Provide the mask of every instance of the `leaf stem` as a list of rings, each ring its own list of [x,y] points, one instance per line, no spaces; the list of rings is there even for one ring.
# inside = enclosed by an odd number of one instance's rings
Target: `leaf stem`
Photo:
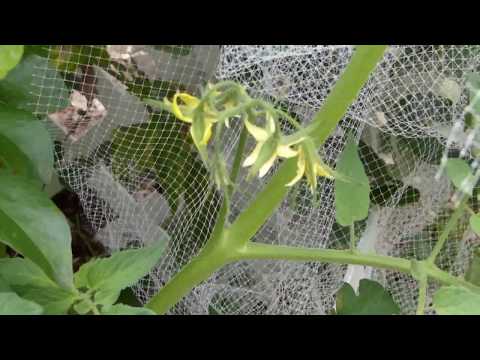
[[[317,261],[329,263],[357,265],[370,266],[379,268],[390,269],[406,273],[410,273],[411,265],[409,260],[393,257],[371,254],[365,254],[355,251],[345,250],[320,249],[297,247],[284,246],[256,243],[250,243],[241,250],[237,258],[243,260],[247,259],[252,260],[257,259],[301,261]]]
[[[416,314],[419,315],[424,315],[425,304],[426,300],[428,282],[428,278],[429,277],[425,276],[419,281],[419,292],[417,308]]]
[[[468,201],[468,197],[464,195],[456,209],[449,219],[445,227],[439,237],[437,242],[434,247],[428,259],[427,260],[430,264],[434,264],[436,259],[443,247],[450,233],[456,225],[458,221],[463,214]]]
[[[301,261],[318,261],[328,263],[359,265],[368,266],[402,272],[412,274],[412,262],[406,259],[395,257],[372,254],[364,254],[357,251],[345,250],[318,249],[294,247],[265,244],[255,243],[250,243],[240,250],[235,260],[250,260],[259,259]],[[425,279],[429,277],[436,280],[445,285],[453,285],[466,287],[475,292],[480,294],[480,287],[468,282],[461,278],[456,277],[440,269],[433,264],[426,263],[424,268],[425,274]]]
[[[84,293],[79,292],[77,291],[76,295],[79,300],[87,302],[89,308],[93,315],[100,315],[100,313],[95,303],[90,299],[91,294],[90,292]]]
[[[411,261],[401,258],[371,254],[364,254],[356,251],[346,250],[317,249],[254,243],[250,243],[246,245],[233,247],[227,232],[221,239],[213,245],[209,242],[204,249],[160,290],[150,301],[146,306],[158,314],[164,314],[182,298],[196,285],[208,279],[219,268],[229,263],[242,260],[278,260],[301,261],[315,261],[327,263],[361,265],[391,270],[411,274],[412,270]],[[425,278],[430,277],[446,285],[464,286],[475,292],[480,294],[480,287],[470,283],[460,278],[455,277],[431,264],[425,264]]]

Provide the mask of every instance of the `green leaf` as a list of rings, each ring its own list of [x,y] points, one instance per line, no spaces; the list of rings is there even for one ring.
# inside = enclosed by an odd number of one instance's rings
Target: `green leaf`
[[[0,80],[6,77],[9,72],[19,63],[23,55],[24,48],[23,45],[0,45]]]
[[[368,215],[370,200],[370,188],[368,178],[366,174],[358,152],[358,148],[354,141],[353,137],[350,137],[346,144],[345,148],[340,157],[337,164],[336,171],[342,175],[353,180],[347,181],[340,179],[336,179],[335,184],[335,195],[336,217],[337,222],[343,226],[350,226],[356,221],[365,219]]]
[[[156,313],[149,309],[141,307],[134,307],[122,304],[118,304],[112,306],[106,307],[102,309],[101,314],[106,315],[156,315]]]
[[[446,167],[446,173],[449,178],[452,182],[456,188],[471,196],[473,189],[473,184],[465,186],[465,183],[462,188],[463,182],[473,178],[472,172],[470,167],[467,162],[461,159],[456,158],[452,158],[447,160]]]
[[[336,307],[336,315],[391,315],[400,313],[400,309],[394,302],[390,294],[377,282],[365,279],[361,279],[359,286],[359,294],[357,297],[352,287],[346,282],[337,294]]]
[[[46,194],[37,190],[34,183],[21,177],[0,174],[0,241],[8,245],[13,249],[28,258],[36,264],[52,279],[65,288],[73,288],[71,241],[70,228],[64,216]]]
[[[33,114],[4,105],[0,105],[0,136],[4,137],[15,144],[30,161],[38,176],[44,184],[50,183],[53,172],[54,160],[54,152],[53,143],[48,132],[42,123],[33,116]],[[1,146],[0,152],[3,157],[7,154]]]
[[[135,249],[120,251],[113,254],[108,258],[94,259],[83,265],[75,275],[75,284],[78,289],[85,288],[107,292],[112,292],[119,291],[134,284],[148,273],[157,263],[163,253],[167,239],[159,239],[154,245],[139,249]]]
[[[45,315],[66,315],[76,299],[73,293],[59,287],[40,287],[33,285],[29,285],[27,286],[12,286],[13,289],[24,298],[35,302],[43,306]]]
[[[24,57],[18,66],[10,72],[7,77],[0,81],[0,100],[14,107],[31,112],[36,112],[44,114],[51,113],[69,106],[69,96],[70,92],[66,87],[63,79],[53,66],[51,66],[48,59],[33,54]],[[42,88],[42,97],[49,99],[48,103],[38,103],[38,98],[31,84],[35,79],[34,74],[38,69],[42,69],[42,80],[41,84]]]
[[[0,293],[0,315],[40,315],[44,312],[41,306],[33,302],[23,299],[16,294],[11,292],[6,292],[4,293]]]
[[[473,292],[467,288],[455,286],[447,286],[439,289],[435,294],[433,298],[433,306],[436,312],[440,315],[480,315],[480,294]]]
[[[0,134],[0,171],[5,174],[18,175],[32,180],[37,179],[37,174],[32,162],[28,159],[18,146],[6,137]],[[37,181],[36,188],[40,190],[41,189],[41,185],[40,181]]]
[[[115,303],[119,297],[121,291],[119,290],[100,290],[94,294],[94,300],[96,304],[105,305],[111,305]]]
[[[0,293],[3,292],[11,292],[11,288],[10,287],[4,278],[0,275]]]
[[[36,265],[27,259],[15,258],[7,258],[5,259],[0,259],[0,274],[4,275],[4,280],[12,290],[25,299],[33,301],[43,306],[45,314],[66,314],[73,303],[75,299],[75,293],[61,288],[55,283]]]
[[[40,287],[47,287],[56,286],[55,282],[50,279],[42,270],[41,268],[29,260],[16,257],[17,258],[6,258],[0,259],[0,273],[8,284],[13,285],[27,286],[32,285],[36,285]]]

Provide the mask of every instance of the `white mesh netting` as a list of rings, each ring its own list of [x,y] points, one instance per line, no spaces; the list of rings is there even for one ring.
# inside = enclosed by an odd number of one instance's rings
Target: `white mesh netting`
[[[188,138],[188,127],[165,113],[155,112],[140,101],[142,97],[161,99],[182,88],[197,94],[205,82],[229,79],[243,84],[252,96],[266,99],[281,107],[306,124],[320,107],[354,52],[353,46],[218,46],[126,45],[88,46],[49,46],[50,65],[37,69],[34,84],[38,91],[37,113],[43,115],[60,148],[56,162],[59,176],[77,193],[99,240],[112,250],[142,246],[156,240],[164,230],[171,236],[167,251],[156,269],[134,289],[144,302],[197,254],[211,232],[221,199],[211,188],[209,175]],[[443,177],[433,183],[452,124],[463,121],[469,97],[465,84],[467,74],[478,70],[480,63],[480,46],[392,46],[323,150],[323,159],[332,166],[343,148],[346,131],[354,131],[372,187],[372,206],[368,220],[357,226],[360,248],[384,254],[422,259],[428,255],[451,211],[449,201],[453,191],[447,179]],[[412,313],[416,310],[417,282],[407,275],[358,267],[281,261],[244,261],[227,266],[197,287],[170,311],[177,314],[327,314],[333,309],[336,294],[344,279],[355,285],[360,277],[372,277],[388,288],[404,313]],[[254,241],[274,244],[339,249],[348,247],[348,231],[335,223],[332,182],[321,179],[315,199],[303,185],[293,189],[278,210],[255,236]],[[462,274],[479,239],[469,231],[464,220],[452,234],[439,260],[441,267],[455,274]],[[269,178],[246,181],[246,171],[241,170],[238,188],[232,199],[232,218],[242,211]],[[225,134],[223,145],[228,163],[233,161],[231,152],[239,138],[238,128],[233,127]],[[448,142],[449,147],[455,150],[456,142]],[[59,76],[64,82],[52,81]]]

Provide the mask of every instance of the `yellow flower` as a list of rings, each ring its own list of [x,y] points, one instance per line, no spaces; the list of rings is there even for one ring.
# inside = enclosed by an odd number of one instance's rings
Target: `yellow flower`
[[[291,158],[297,156],[298,152],[290,147],[304,139],[300,139],[291,143],[286,143],[281,139],[279,134],[276,130],[276,126],[274,118],[267,114],[266,119],[266,125],[265,129],[259,127],[246,120],[245,125],[247,130],[255,139],[257,143],[253,151],[245,160],[242,167],[254,166],[251,171],[254,173],[258,170],[260,178],[267,174],[270,169],[274,164],[277,157],[284,158]]]
[[[202,122],[199,124],[193,124],[194,112],[200,104],[200,99],[185,93],[176,93],[173,98],[172,103],[165,100],[167,106],[170,106],[173,113],[179,120],[192,124],[190,132],[197,147],[206,146],[211,137],[213,124],[216,122],[216,117],[206,108],[204,115],[196,120]],[[179,105],[179,98],[184,104],[185,105]]]
[[[292,186],[298,182],[306,174],[307,181],[310,186],[312,193],[314,192],[317,186],[317,176],[333,179],[334,177],[334,171],[324,163],[319,156],[312,141],[309,139],[305,139],[298,150],[297,174],[286,186]]]
[[[183,121],[188,123],[192,123],[193,119],[193,112],[197,107],[201,101],[195,97],[185,93],[176,93],[173,98],[172,105],[172,110],[174,115],[179,119]],[[178,99],[180,99],[185,105],[178,105]]]

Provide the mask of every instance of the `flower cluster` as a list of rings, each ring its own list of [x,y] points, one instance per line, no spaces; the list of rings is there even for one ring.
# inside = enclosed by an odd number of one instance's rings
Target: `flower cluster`
[[[260,178],[266,174],[274,164],[277,158],[291,158],[298,155],[298,152],[291,147],[303,140],[302,139],[292,142],[286,142],[284,137],[282,137],[277,124],[272,115],[268,114],[266,116],[266,125],[264,129],[253,124],[247,119],[245,122],[246,129],[257,142],[255,147],[251,154],[246,158],[243,164],[244,167],[248,167],[252,166],[252,173],[259,173]]]
[[[235,118],[242,119],[248,132],[256,142],[254,149],[243,162],[243,167],[250,167],[250,176],[258,174],[260,178],[265,176],[278,159],[284,159],[297,158],[297,174],[286,186],[292,186],[305,177],[313,193],[316,189],[318,176],[332,179],[335,174],[333,170],[323,163],[311,138],[300,130],[297,134],[287,136],[282,133],[279,121],[282,113],[263,101],[250,99],[243,88],[236,84],[230,82],[207,87],[207,91],[201,99],[186,93],[177,92],[171,101],[165,98],[162,105],[150,100],[146,103],[159,106],[169,111],[178,119],[191,124],[190,133],[195,144],[204,158],[206,158],[206,148],[211,138],[214,127],[219,122],[229,128],[229,120]],[[264,121],[264,125],[260,126],[257,122],[261,117]]]
[[[207,145],[211,137],[213,124],[217,122],[217,115],[205,106],[202,110],[200,116],[195,116],[201,102],[200,99],[197,98],[185,93],[176,93],[173,98],[172,102],[170,102],[166,99],[164,99],[164,103],[179,120],[192,124],[190,131],[193,140],[198,147]],[[180,105],[179,100],[184,103]],[[195,117],[195,127],[193,125]]]

